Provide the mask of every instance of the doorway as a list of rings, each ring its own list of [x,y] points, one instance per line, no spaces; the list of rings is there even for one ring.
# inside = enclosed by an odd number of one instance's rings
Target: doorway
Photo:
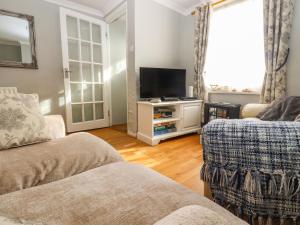
[[[110,14],[109,28],[110,46],[110,54],[111,76],[111,106],[112,110],[111,121],[112,126],[120,126],[124,127],[127,123],[127,64],[126,57],[127,35],[126,31],[127,22],[126,9],[123,5]]]
[[[66,106],[67,130],[71,132],[109,127],[110,89],[109,91],[108,66],[106,31],[107,26],[105,22],[68,9],[60,8],[60,14],[61,32],[63,59]]]

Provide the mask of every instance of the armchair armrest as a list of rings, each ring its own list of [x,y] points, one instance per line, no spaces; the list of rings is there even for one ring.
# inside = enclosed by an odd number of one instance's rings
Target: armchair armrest
[[[279,122],[242,120],[214,120],[204,127],[203,136],[204,160],[209,163],[232,164],[241,166],[247,169],[259,168],[263,166],[263,171],[272,171],[280,169],[285,171],[294,170],[295,168],[300,169],[300,160],[295,161],[296,159],[300,159],[300,122]]]
[[[66,132],[65,127],[65,125],[63,117],[60,115],[47,115],[49,116],[44,116],[45,120],[50,132],[51,138],[54,139],[65,137]]]
[[[242,109],[241,114],[241,118],[254,118],[261,112],[266,109],[269,105],[270,104],[255,104],[251,103],[253,104],[246,104]]]
[[[227,203],[238,208],[239,212],[249,215],[269,216],[269,218],[277,217],[294,218],[298,216],[295,212],[300,210],[300,122],[274,122],[242,120],[215,120],[204,127],[203,137],[204,165],[201,170],[201,179],[210,184],[215,200]]]

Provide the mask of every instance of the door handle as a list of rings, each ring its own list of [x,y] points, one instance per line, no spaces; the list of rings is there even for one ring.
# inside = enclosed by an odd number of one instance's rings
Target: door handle
[[[70,74],[73,72],[68,69],[66,68],[65,67],[64,72],[65,79],[69,79],[70,75]]]

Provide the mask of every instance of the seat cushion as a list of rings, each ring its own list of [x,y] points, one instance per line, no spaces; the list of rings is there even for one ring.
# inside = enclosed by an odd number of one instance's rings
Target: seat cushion
[[[215,212],[211,210],[208,208],[197,205],[190,205],[192,206],[187,206],[177,210],[156,223],[153,225],[228,225],[229,221],[223,218]]]
[[[24,219],[12,218],[8,218],[5,216],[1,216],[0,214],[0,224],[3,225],[44,225],[46,224],[39,223],[35,223],[23,220]]]
[[[178,209],[190,205],[199,205],[212,210],[222,217],[231,225],[242,225],[246,224],[238,218],[213,202],[191,191],[169,179],[149,169],[142,166],[121,162],[117,162],[88,171],[62,180],[0,196],[0,211],[14,217],[23,218],[30,221],[42,222],[48,225],[147,225],[151,225]]]
[[[63,138],[58,139],[48,142],[1,151],[0,152],[0,194],[3,194],[55,181],[113,162],[122,161],[122,158],[111,145],[99,138],[87,133],[76,133]]]

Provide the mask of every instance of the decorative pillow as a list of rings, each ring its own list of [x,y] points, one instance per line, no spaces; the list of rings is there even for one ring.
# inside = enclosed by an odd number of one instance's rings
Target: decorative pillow
[[[295,122],[300,122],[300,114],[296,117]]]
[[[50,135],[48,130],[46,124],[45,120],[40,111],[39,107],[39,103],[38,96],[33,94],[31,95],[24,94],[0,93],[0,150],[8,149],[14,147],[37,143],[46,141],[50,139]]]
[[[0,224],[3,225],[46,225],[42,223],[35,223],[31,222],[21,219],[13,218],[15,219],[5,217],[0,215]]]

